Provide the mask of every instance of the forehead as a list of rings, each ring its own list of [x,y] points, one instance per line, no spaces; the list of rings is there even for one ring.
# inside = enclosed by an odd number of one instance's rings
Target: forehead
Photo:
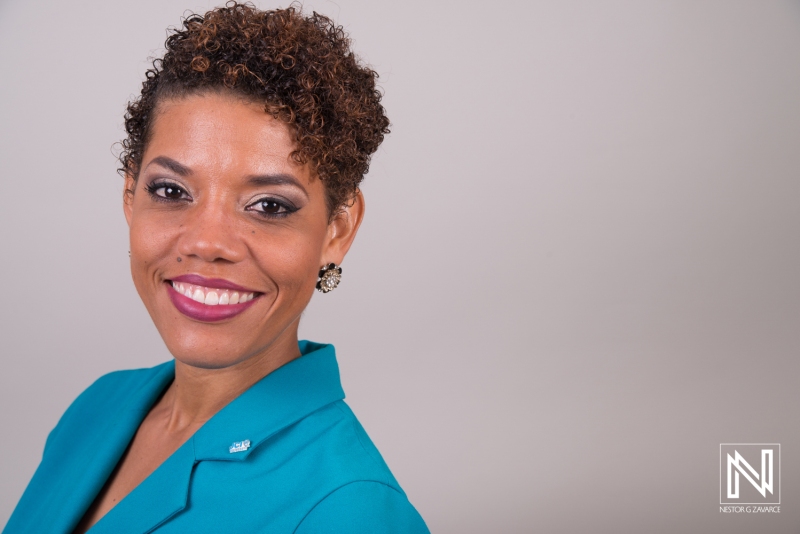
[[[291,172],[299,177],[310,178],[306,165],[300,165],[290,157],[296,146],[290,127],[266,113],[263,106],[228,94],[208,93],[168,99],[158,103],[149,141],[142,162],[145,166],[154,157],[167,156],[192,169],[213,174],[258,174],[280,172]]]

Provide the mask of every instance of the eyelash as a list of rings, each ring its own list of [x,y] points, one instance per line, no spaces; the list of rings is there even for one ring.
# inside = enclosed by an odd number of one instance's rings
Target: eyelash
[[[247,205],[245,209],[256,213],[261,217],[274,219],[283,218],[295,212],[299,209],[287,202],[270,197],[263,197]],[[160,195],[156,192],[162,189],[171,188],[179,191],[188,197],[188,194],[183,187],[171,182],[157,181],[146,186],[146,190],[155,201],[168,203],[183,202],[192,198],[171,198]],[[264,202],[269,202],[277,204],[278,208],[283,210],[276,213],[269,213],[253,209],[252,208]]]
[[[248,211],[252,211],[256,213],[261,217],[277,219],[278,218],[283,218],[297,211],[299,209],[285,201],[283,201],[270,197],[263,197],[249,204],[245,209]],[[268,213],[252,209],[251,208],[264,202],[271,202],[277,204],[279,208],[285,210],[277,213]]]
[[[184,188],[174,183],[161,181],[157,182],[154,182],[146,186],[146,189],[152,198],[157,201],[170,203],[188,200],[183,198],[171,198],[157,194],[157,191],[161,189],[172,188],[181,191],[183,194],[188,195]]]

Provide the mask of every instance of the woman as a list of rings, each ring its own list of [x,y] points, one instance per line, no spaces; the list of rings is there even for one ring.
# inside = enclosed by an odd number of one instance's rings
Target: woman
[[[340,265],[358,231],[365,202],[358,186],[388,127],[373,72],[357,63],[342,29],[318,14],[306,17],[293,8],[264,12],[232,2],[225,7],[190,17],[167,39],[165,56],[148,71],[140,97],[129,105],[121,161],[125,180],[124,212],[130,228],[130,268],[136,289],[175,360],[154,368],[106,374],[77,398],[48,437],[42,462],[3,532],[94,533],[279,532],[427,532],[427,528],[344,401],[333,346],[297,341],[298,321],[314,290],[333,291],[342,276]]]

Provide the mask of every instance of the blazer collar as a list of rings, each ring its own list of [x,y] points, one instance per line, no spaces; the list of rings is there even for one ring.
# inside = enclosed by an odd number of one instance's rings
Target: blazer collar
[[[191,474],[195,464],[201,461],[246,461],[251,452],[275,434],[322,407],[344,398],[333,346],[300,341],[300,349],[302,356],[277,369],[256,383],[212,417],[196,433],[145,480],[119,503],[90,530],[90,534],[125,532],[149,532],[185,508],[188,502]],[[170,365],[165,377],[160,380],[152,380],[141,396],[150,400],[149,406],[143,399],[132,402],[131,408],[143,408],[146,412],[174,374],[174,365]]]
[[[169,362],[150,369],[135,371],[136,376],[146,376],[139,385],[134,388],[126,401],[122,401],[113,416],[97,420],[80,411],[80,397],[67,412],[48,440],[42,461],[21,499],[4,532],[36,532],[71,533],[103,487],[132,439],[145,415],[174,377],[174,364]],[[91,394],[91,388],[82,395]]]
[[[197,431],[193,437],[196,460],[244,461],[253,450],[273,435],[315,411],[331,403],[344,398],[333,346],[303,341],[300,346],[302,356],[273,371],[226,406]]]

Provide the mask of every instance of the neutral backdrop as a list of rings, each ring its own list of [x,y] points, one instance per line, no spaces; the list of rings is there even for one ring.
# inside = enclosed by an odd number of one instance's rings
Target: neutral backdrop
[[[315,0],[304,4],[334,18],[350,32],[359,55],[378,71],[393,127],[364,184],[368,214],[335,293],[315,296],[302,324],[303,337],[336,344],[348,401],[434,533],[711,533],[800,532],[800,26],[800,3],[793,1],[536,1],[486,2]],[[124,105],[138,90],[149,58],[161,52],[166,32],[188,10],[204,11],[217,3],[203,0],[0,0],[0,355],[0,525],[5,523],[40,459],[44,439],[70,402],[99,375],[116,369],[150,366],[170,358],[130,282],[125,224],[113,145],[121,139]],[[719,443],[776,442],[783,446],[780,514],[721,514],[719,508]],[[258,0],[261,8],[284,6]]]

